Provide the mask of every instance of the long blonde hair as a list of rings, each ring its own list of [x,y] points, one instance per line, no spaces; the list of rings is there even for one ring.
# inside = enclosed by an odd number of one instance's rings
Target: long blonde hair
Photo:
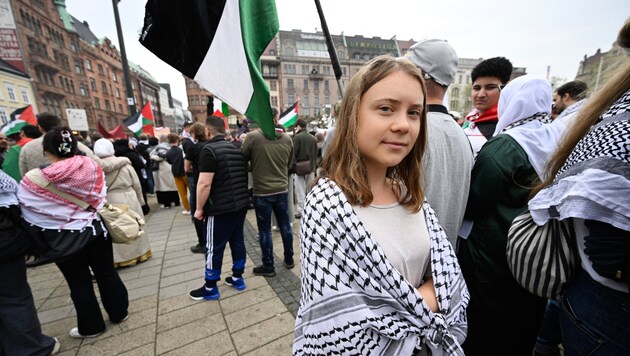
[[[579,141],[585,136],[603,112],[619,99],[624,93],[630,89],[630,63],[627,63],[598,91],[592,96],[584,107],[577,115],[573,122],[573,125],[561,141],[558,148],[550,159],[545,168],[547,178],[534,188],[531,195],[532,197],[553,182],[557,173],[562,167]]]
[[[426,90],[421,71],[405,59],[397,59],[388,55],[382,55],[374,58],[365,64],[350,81],[338,112],[337,123],[330,147],[322,163],[323,176],[331,179],[339,186],[351,204],[365,206],[369,205],[373,200],[367,173],[358,145],[359,110],[362,97],[371,87],[390,74],[397,71],[401,71],[417,79],[421,85],[423,98],[423,108],[421,116],[419,135],[410,153],[396,166],[388,169],[387,176],[392,178],[396,187],[394,191],[399,201],[413,212],[418,212],[425,198],[420,184],[421,162],[426,142]]]

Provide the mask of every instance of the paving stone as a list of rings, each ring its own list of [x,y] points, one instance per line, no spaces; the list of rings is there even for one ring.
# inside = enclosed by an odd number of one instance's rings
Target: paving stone
[[[294,331],[295,318],[288,312],[287,312],[280,315],[231,334],[238,353],[241,354],[254,350],[286,335]]]
[[[191,343],[205,338],[218,332],[226,329],[226,326],[222,316],[208,316],[193,322],[164,332],[157,335],[157,354],[161,354],[181,347]]]
[[[229,331],[233,333],[234,332],[269,319],[286,312],[288,310],[283,303],[277,298],[273,298],[266,301],[257,303],[249,307],[238,310],[233,313],[224,315],[227,323]]]
[[[158,293],[158,287],[155,283],[155,285],[150,285],[134,289],[128,290],[129,297],[129,301],[143,298],[150,296],[155,295]]]
[[[245,356],[283,356],[285,355],[290,356],[292,353],[292,348],[294,340],[294,332],[287,335],[270,343],[259,348],[249,353],[245,354]]]
[[[234,351],[234,349],[229,333],[225,331],[223,331],[200,340],[163,354],[164,355],[173,356],[206,355],[210,356],[215,355],[217,356],[224,355],[228,352]]]
[[[197,301],[196,304],[165,314],[161,314],[158,319],[157,333],[160,333],[205,317],[215,315],[221,312],[218,302],[208,301]],[[218,314],[218,318],[222,318],[222,316]]]
[[[128,310],[130,313],[134,313],[148,309],[157,308],[157,295],[153,295],[141,298],[131,301],[130,302]]]
[[[165,314],[177,310],[190,306],[194,304],[199,303],[187,297],[180,296],[182,295],[177,295],[177,296],[169,298],[164,299],[159,301],[159,306],[158,310],[159,315]]]
[[[118,355],[125,356],[151,356],[155,355],[155,344],[151,343],[132,350],[124,353]]]
[[[82,345],[77,355],[109,355],[118,354],[133,350],[152,342],[154,338],[155,331],[155,327],[142,327],[144,328],[139,328],[107,338],[99,338],[92,344]]]
[[[242,292],[229,298],[224,298],[220,299],[221,308],[224,314],[230,314],[234,312],[276,297],[276,296],[272,289],[268,286],[255,289],[249,289]]]
[[[42,324],[67,318],[73,314],[71,314],[74,310],[73,304],[60,307],[48,310],[38,312],[39,319]]]

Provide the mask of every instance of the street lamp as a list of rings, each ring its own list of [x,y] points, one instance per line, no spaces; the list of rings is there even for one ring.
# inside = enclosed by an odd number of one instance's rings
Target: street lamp
[[[117,4],[120,0],[112,0],[117,31],[119,42],[122,61],[124,79],[126,88],[127,102],[129,109],[130,116],[136,114],[135,101],[131,81],[128,63],[126,55],[122,30],[119,15]]]

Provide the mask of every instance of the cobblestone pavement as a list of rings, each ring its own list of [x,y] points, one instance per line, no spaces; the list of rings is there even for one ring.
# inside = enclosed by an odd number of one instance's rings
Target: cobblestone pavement
[[[248,212],[245,228],[245,238],[249,256],[244,276],[247,286],[245,291],[239,292],[219,281],[221,296],[220,301],[192,301],[187,292],[202,286],[204,274],[204,256],[190,253],[189,247],[195,244],[196,236],[189,216],[181,215],[181,208],[164,210],[159,208],[152,198],[152,213],[147,219],[147,228],[154,257],[133,267],[120,269],[119,273],[129,291],[130,307],[130,319],[120,325],[107,322],[107,331],[97,338],[81,340],[71,338],[67,332],[76,325],[75,313],[66,282],[55,265],[47,265],[28,269],[28,275],[43,331],[49,335],[58,337],[62,344],[60,355],[275,355],[290,355],[299,296],[299,279],[298,220],[294,225],[294,246],[296,267],[289,271],[282,265],[282,243],[278,232],[273,233],[277,276],[268,278],[252,275],[252,268],[261,262],[253,209]],[[223,268],[225,278],[229,275],[231,267],[229,248],[225,252]],[[108,315],[103,311],[106,321]]]

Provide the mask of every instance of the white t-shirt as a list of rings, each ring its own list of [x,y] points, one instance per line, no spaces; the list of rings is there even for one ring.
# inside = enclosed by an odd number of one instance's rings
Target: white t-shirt
[[[386,205],[373,205],[366,207],[352,206],[374,240],[380,245],[389,261],[414,287],[418,288],[426,276],[430,276],[430,240],[423,209],[416,213],[412,213],[404,206],[398,203]]]

